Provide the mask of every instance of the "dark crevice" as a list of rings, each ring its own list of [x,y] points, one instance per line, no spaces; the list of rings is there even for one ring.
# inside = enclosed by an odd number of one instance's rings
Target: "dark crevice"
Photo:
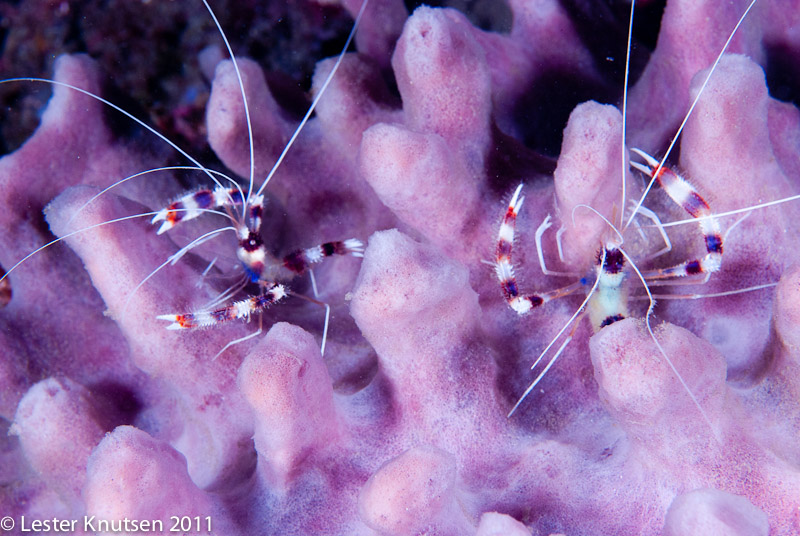
[[[562,5],[569,15],[581,41],[593,57],[595,65],[602,78],[615,87],[621,97],[624,79],[630,10],[630,2],[615,1],[561,0]],[[662,0],[657,2],[637,4],[631,42],[630,77],[629,85],[633,85],[641,74],[656,44],[665,2]]]
[[[126,385],[112,381],[105,381],[87,387],[91,393],[97,421],[106,431],[110,431],[118,426],[132,424],[144,407],[132,388]]]
[[[767,58],[765,70],[766,80],[770,96],[778,100],[791,103],[796,106],[800,106],[800,49],[792,46],[788,43],[772,43],[765,46]]]
[[[492,149],[486,158],[486,173],[489,185],[492,190],[499,193],[505,193],[521,182],[529,182],[536,177],[552,176],[556,166],[556,160],[527,148],[518,140],[500,131],[497,127],[492,127]]]
[[[522,142],[528,147],[551,157],[556,157],[560,152],[563,132],[570,114],[577,105],[589,100],[593,100],[603,103],[616,103],[617,90],[599,80],[587,78],[583,74],[552,69],[545,71],[540,70],[526,86],[530,88],[515,104],[513,116]]]

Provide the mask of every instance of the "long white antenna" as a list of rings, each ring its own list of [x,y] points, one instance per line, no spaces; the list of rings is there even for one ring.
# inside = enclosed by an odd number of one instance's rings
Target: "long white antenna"
[[[357,15],[353,26],[344,46],[333,67],[319,91],[312,101],[312,103],[278,158],[256,194],[261,195],[269,182],[279,167],[291,147],[313,112],[340,65],[355,35],[361,19],[369,0],[364,0]]]
[[[694,109],[723,56],[730,44],[735,34],[745,19],[757,0],[752,0],[748,7],[741,16],[731,32],[704,80],[702,85],[675,135],[672,139],[662,159],[652,174],[652,177],[631,215],[622,230],[624,232],[632,222],[639,208],[643,203],[676,143]]]
[[[656,302],[650,290],[642,273],[633,261],[623,249],[618,250],[622,253],[641,281],[649,298],[649,304],[645,319],[646,327],[651,338],[654,342],[660,353],[696,407],[711,431],[713,436],[718,443],[720,442],[717,431],[714,427],[710,419],[689,387],[663,348],[653,332],[650,320]]]
[[[631,6],[629,24],[627,42],[625,67],[623,96],[622,117],[621,157],[622,187],[620,211],[620,227],[625,222],[624,215],[626,203],[626,171],[627,151],[626,142],[627,120],[627,105],[630,64],[631,47],[635,5],[635,0],[631,0]]]
[[[22,78],[13,78],[0,81],[0,84],[16,82],[40,82],[61,87],[65,87],[71,90],[81,93],[106,105],[124,115],[158,137],[194,164],[206,174],[217,185],[222,188],[222,183],[205,167],[193,157],[165,136],[146,123],[125,110],[111,102],[103,98],[88,91],[68,83],[59,81],[32,77],[24,77]]]
[[[249,107],[239,66],[228,39],[219,22],[214,12],[206,0],[202,0],[214,22],[225,44],[234,67],[237,77],[242,99],[248,132],[249,150],[249,156],[250,164],[248,194],[242,205],[242,221],[245,219],[254,183],[254,144],[251,119],[249,111]]]

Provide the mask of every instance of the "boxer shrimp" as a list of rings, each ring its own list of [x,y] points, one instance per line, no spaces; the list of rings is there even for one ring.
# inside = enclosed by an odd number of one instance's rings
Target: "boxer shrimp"
[[[309,118],[335,72],[352,39],[367,2],[361,6],[338,61],[328,74],[305,115],[286,144],[277,161],[261,184],[256,186],[254,140],[244,81],[231,46],[210,6],[205,4],[227,48],[235,73],[246,122],[249,144],[249,181],[244,188],[236,181],[205,166],[160,132],[121,107],[97,95],[98,88],[83,89],[64,81],[29,78],[3,80],[3,84],[30,82],[47,84],[59,90],[86,96],[123,115],[160,139],[190,162],[190,166],[164,166],[135,173],[113,183],[78,208],[69,221],[111,189],[149,174],[157,174],[165,171],[190,170],[202,172],[213,185],[177,195],[177,200],[161,210],[108,219],[76,230],[72,230],[36,249],[16,262],[4,259],[4,266],[11,266],[0,281],[14,290],[13,279],[21,273],[17,267],[47,250],[56,243],[95,229],[137,218],[148,218],[161,225],[158,235],[183,221],[211,212],[229,220],[231,225],[204,233],[198,238],[192,239],[140,281],[129,294],[122,310],[123,317],[135,293],[163,268],[176,262],[198,247],[221,234],[235,232],[240,273],[234,282],[205,305],[191,312],[161,315],[160,320],[169,320],[168,329],[187,329],[210,326],[231,320],[259,316],[259,328],[255,333],[228,343],[220,352],[233,345],[260,334],[261,314],[268,306],[282,301],[290,294],[305,298],[303,293],[290,291],[283,282],[303,273],[310,273],[312,290],[317,296],[317,287],[310,266],[332,255],[361,256],[362,244],[357,238],[329,241],[294,251],[282,257],[276,257],[263,241],[261,229],[265,188]],[[317,299],[304,298],[326,308],[321,348],[324,352],[331,306]],[[213,258],[203,272],[203,278],[216,270],[217,257]],[[51,197],[57,193],[47,188],[42,195]],[[70,68],[82,68],[77,66],[70,60]],[[152,203],[154,196],[144,197]],[[232,300],[244,294],[244,299]]]
[[[692,163],[680,165],[666,164],[681,133],[685,140],[714,127],[704,126],[700,121],[718,121],[732,92],[715,81],[715,70],[726,71],[746,62],[742,57],[723,55],[755,3],[751,1],[729,34],[712,68],[695,79],[700,86],[675,135],[659,161],[640,149],[632,148],[631,166],[642,173],[648,184],[641,187],[635,204],[628,204],[626,124],[627,115],[627,75],[622,108],[622,185],[613,196],[621,202],[609,201],[601,208],[577,201],[563,203],[560,219],[564,224],[555,236],[564,271],[548,270],[544,259],[544,235],[553,226],[551,216],[547,216],[534,234],[538,259],[543,274],[574,279],[566,286],[544,287],[529,295],[519,290],[511,260],[516,219],[523,200],[521,186],[514,192],[500,224],[496,250],[496,276],[509,307],[522,316],[554,299],[584,291],[587,296],[533,362],[532,370],[545,363],[509,412],[510,417],[540,383],[574,338],[580,318],[589,317],[595,332],[632,315],[630,311],[638,301],[648,304],[642,316],[650,339],[710,428],[714,429],[703,408],[660,343],[652,327],[656,301],[689,300],[710,303],[716,298],[731,300],[719,308],[716,320],[707,306],[685,305],[656,313],[687,326],[727,351],[725,338],[737,340],[729,333],[714,340],[722,322],[730,317],[731,302],[741,307],[753,293],[775,286],[779,272],[774,264],[756,260],[746,252],[764,248],[762,244],[753,244],[754,222],[747,216],[755,210],[797,200],[784,173],[773,160],[771,174],[779,176],[770,187],[744,187],[749,197],[733,195],[724,189],[723,179],[704,179],[710,172]],[[592,236],[606,235],[586,275],[571,269],[577,261],[565,259],[562,235],[579,243],[571,249],[582,249],[576,220],[583,222],[583,229],[593,228]],[[699,254],[688,234],[672,244],[666,230],[691,223],[698,224],[705,251]],[[687,144],[681,147],[681,160],[690,158],[721,164],[719,159],[704,158],[711,140],[705,139],[698,150]],[[657,180],[667,194],[665,202],[654,201],[650,189]],[[689,284],[705,285],[696,291],[667,293],[660,290]],[[659,213],[668,215],[664,224],[657,213],[644,206],[644,202],[659,204]],[[773,246],[779,256],[787,251],[786,236]],[[713,104],[704,103],[704,93],[724,94]],[[761,349],[769,336],[768,320],[762,331]],[[739,365],[729,358],[729,380]],[[761,282],[753,281],[752,272],[758,266]],[[592,238],[596,247],[583,246],[583,255],[596,248],[597,238]],[[647,149],[658,148],[660,142],[650,140]],[[795,255],[790,249],[783,262],[788,263]],[[629,295],[634,289],[643,289],[644,295]],[[645,239],[645,233],[656,229],[658,233]],[[628,50],[634,21],[631,15]],[[730,240],[735,247],[722,248]],[[652,109],[638,113],[640,119]],[[653,239],[659,240],[659,246],[652,247]],[[690,217],[680,217],[675,208]],[[725,173],[717,169],[713,176]],[[729,154],[731,162],[738,155]],[[724,169],[736,168],[728,163]]]

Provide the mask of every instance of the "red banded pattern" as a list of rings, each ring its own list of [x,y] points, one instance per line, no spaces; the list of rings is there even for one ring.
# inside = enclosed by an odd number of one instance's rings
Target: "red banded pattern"
[[[311,265],[319,262],[328,257],[335,255],[351,255],[357,257],[363,257],[363,244],[360,240],[354,239],[347,239],[349,240],[339,241],[327,242],[320,245],[290,253],[283,258],[283,265],[292,272],[298,274],[302,273],[308,269]]]
[[[208,327],[225,322],[238,319],[247,318],[252,314],[261,312],[271,305],[275,304],[287,296],[287,289],[282,284],[270,283],[260,295],[250,297],[233,303],[225,307],[211,311],[171,315],[161,315],[156,318],[173,322],[166,329],[175,330]]]
[[[721,267],[723,248],[723,239],[718,222],[714,218],[709,205],[691,184],[691,183],[667,167],[662,167],[657,176],[654,174],[660,163],[653,157],[641,150],[634,148],[630,149],[646,161],[647,165],[631,161],[631,166],[658,180],[659,184],[674,202],[683,208],[690,215],[694,218],[702,218],[698,220],[704,239],[707,253],[701,258],[686,261],[672,267],[657,270],[644,274],[649,278],[658,278],[681,277],[689,275],[708,274],[718,271]]]
[[[159,235],[169,230],[182,221],[187,221],[198,217],[206,210],[227,206],[238,206],[243,204],[242,193],[238,188],[233,187],[229,188],[218,187],[214,189],[202,189],[186,194],[158,212],[152,219],[151,223],[163,222],[157,233]],[[251,217],[257,220],[253,228],[260,228],[261,209],[263,201],[263,196],[254,196],[249,202]]]
[[[503,218],[498,235],[498,240],[496,248],[495,272],[505,298],[511,308],[520,316],[562,294],[558,291],[542,294],[520,295],[514,273],[514,268],[511,260],[515,231],[516,219],[524,200],[520,195],[523,186],[521,183],[515,191]]]

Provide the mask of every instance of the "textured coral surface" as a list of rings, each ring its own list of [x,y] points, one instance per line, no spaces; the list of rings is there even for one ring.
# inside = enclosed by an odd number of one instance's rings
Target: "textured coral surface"
[[[355,42],[292,151],[269,184],[263,238],[276,255],[327,241],[358,237],[368,243],[364,258],[329,259],[315,271],[320,298],[333,306],[327,348],[321,356],[323,309],[294,297],[252,321],[193,331],[168,331],[158,315],[195,310],[221,293],[241,272],[231,234],[223,234],[155,273],[181,246],[224,223],[205,216],[159,236],[142,213],[160,209],[187,187],[209,184],[204,173],[158,172],[135,178],[93,200],[99,190],[139,171],[186,161],[145,129],[111,127],[120,122],[102,103],[64,87],[55,87],[35,133],[22,147],[0,160],[0,263],[6,269],[55,236],[65,240],[31,257],[10,274],[12,299],[0,315],[0,516],[11,516],[14,535],[38,520],[77,520],[71,534],[93,533],[99,520],[163,520],[166,534],[178,515],[193,525],[181,533],[239,534],[430,535],[790,535],[800,533],[800,206],[794,202],[720,219],[726,241],[723,268],[702,286],[651,286],[652,292],[678,299],[659,299],[647,331],[645,290],[632,270],[628,276],[630,317],[594,333],[586,320],[578,324],[558,361],[510,419],[505,416],[536,374],[528,368],[580,306],[585,294],[564,297],[518,317],[504,301],[491,266],[500,218],[513,188],[526,184],[514,255],[523,292],[547,292],[590,274],[599,246],[611,233],[597,214],[619,220],[623,180],[630,198],[643,192],[641,176],[623,172],[622,117],[617,105],[626,34],[624,7],[595,3],[509,0],[514,24],[503,34],[478,29],[458,10],[420,7],[411,16],[397,0],[371,0]],[[763,0],[754,7],[706,86],[670,159],[719,213],[798,194],[800,172],[800,113],[795,105],[800,10],[791,2]],[[747,2],[670,0],[658,24],[636,34],[626,144],[662,156]],[[213,77],[204,128],[214,155],[210,165],[248,180],[250,157],[238,79],[218,40],[189,62]],[[254,127],[256,185],[264,178],[297,125],[296,109],[288,110],[274,77],[243,56],[239,61]],[[703,238],[693,224],[670,228],[672,251],[650,260],[662,243],[652,228],[628,228],[623,248],[644,269],[668,266],[703,255]],[[59,57],[52,78],[100,94],[104,73],[85,55]],[[666,222],[686,219],[685,212],[656,188],[644,203]],[[551,267],[577,276],[544,276],[537,259],[533,234],[549,213],[555,226],[543,235],[543,253]],[[334,61],[318,62],[311,91],[319,91]],[[297,294],[313,294],[305,275],[287,282]],[[697,297],[778,282],[777,286],[719,297]],[[254,332],[263,323],[265,333],[219,353],[226,344]],[[563,225],[563,261],[559,261],[554,232]],[[187,133],[180,140],[204,139],[204,130]],[[361,2],[344,0],[344,8],[353,15]]]

